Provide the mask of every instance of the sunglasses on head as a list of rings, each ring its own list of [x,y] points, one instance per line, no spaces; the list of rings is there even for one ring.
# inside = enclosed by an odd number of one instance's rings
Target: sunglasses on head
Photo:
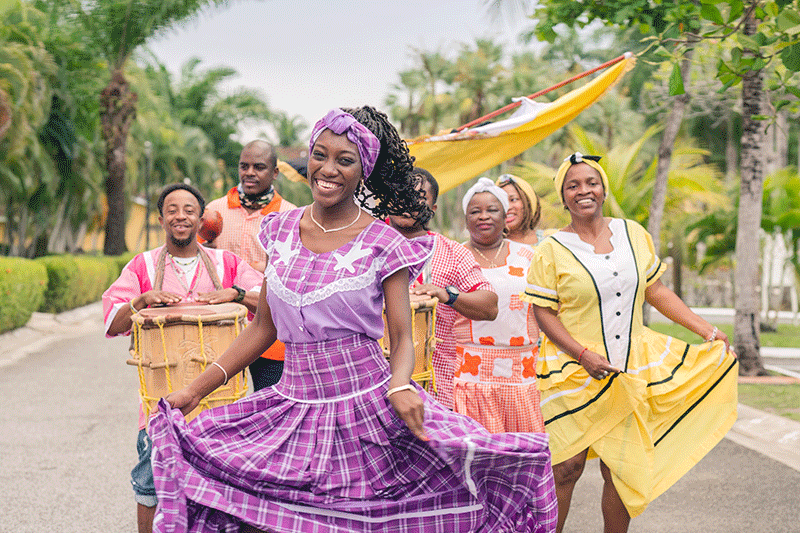
[[[502,187],[509,184],[514,183],[516,182],[516,178],[513,176],[509,174],[504,174],[499,177],[497,183],[498,186]]]

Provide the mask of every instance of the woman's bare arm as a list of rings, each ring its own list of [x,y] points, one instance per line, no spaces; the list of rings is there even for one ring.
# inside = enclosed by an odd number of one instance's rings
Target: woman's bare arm
[[[415,361],[412,334],[412,326],[408,282],[408,268],[403,268],[385,279],[383,283],[390,348],[390,365],[392,376],[389,383],[389,390],[409,384]],[[390,394],[389,400],[398,415],[418,438],[427,440],[423,427],[424,415],[424,408],[422,400],[416,391],[406,389]]]
[[[664,316],[706,340],[714,334],[715,339],[725,341],[726,350],[730,350],[730,344],[727,335],[719,329],[715,331],[714,327],[704,319],[692,311],[674,292],[658,280],[645,289],[645,299]]]

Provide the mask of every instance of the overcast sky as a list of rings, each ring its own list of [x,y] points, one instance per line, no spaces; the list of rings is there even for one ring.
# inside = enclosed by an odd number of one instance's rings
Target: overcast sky
[[[512,21],[509,17],[493,20],[482,0],[407,0],[386,2],[382,0],[241,0],[231,2],[228,8],[209,8],[199,18],[151,43],[149,48],[175,74],[190,57],[203,59],[200,68],[228,65],[240,73],[229,85],[260,89],[273,108],[302,116],[310,126],[332,107],[369,104],[385,109],[384,101],[399,71],[413,66],[410,49],[439,50],[452,57],[462,43],[474,43],[476,37],[489,37],[506,44],[506,49],[521,49],[516,36],[533,23],[521,16]]]

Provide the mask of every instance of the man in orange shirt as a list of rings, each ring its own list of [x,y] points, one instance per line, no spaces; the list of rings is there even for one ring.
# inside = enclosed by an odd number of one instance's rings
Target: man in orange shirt
[[[226,196],[211,201],[206,208],[205,217],[210,217],[214,211],[222,216],[222,229],[218,237],[205,245],[228,250],[241,257],[259,272],[263,272],[266,264],[266,253],[257,238],[261,223],[265,215],[271,212],[292,210],[297,206],[283,199],[273,187],[273,183],[278,175],[277,157],[271,144],[262,140],[256,140],[247,144],[241,152],[239,162],[240,184],[229,190]],[[284,344],[277,340],[262,356],[249,366],[255,391],[274,384],[279,380],[283,370]]]

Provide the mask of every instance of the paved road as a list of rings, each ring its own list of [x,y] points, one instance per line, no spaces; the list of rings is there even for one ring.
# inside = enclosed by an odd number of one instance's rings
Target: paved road
[[[0,346],[0,472],[0,533],[84,532],[135,533],[134,505],[127,475],[135,459],[134,443],[137,417],[136,372],[125,364],[127,340],[103,338],[99,322],[99,308],[90,307],[75,327],[42,324],[42,329],[63,330],[62,340],[37,344],[27,339],[24,345],[37,347],[21,356],[3,357],[4,346]],[[773,419],[742,410],[747,419],[731,437],[737,441],[726,439],[699,464],[632,523],[630,533],[762,533],[800,533],[800,464],[795,458],[781,463],[736,442],[768,452],[791,435],[797,425],[773,438],[775,446],[767,445],[761,439]],[[601,484],[597,461],[591,462],[577,488],[565,533],[601,532],[599,504]],[[0,345],[9,346],[14,338],[0,335]]]
[[[135,529],[135,508],[128,474],[136,457],[135,444],[138,410],[136,372],[124,363],[126,339],[106,340],[100,333],[54,343],[41,352],[31,354],[13,364],[0,368],[0,455],[0,533],[105,532],[133,533]]]

